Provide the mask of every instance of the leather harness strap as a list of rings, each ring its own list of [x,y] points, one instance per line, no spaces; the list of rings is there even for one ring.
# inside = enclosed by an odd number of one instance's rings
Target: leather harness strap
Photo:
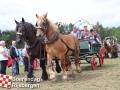
[[[76,48],[76,50],[69,47],[65,41],[61,38],[61,41],[66,45],[67,49],[67,50],[65,54],[66,56],[67,54],[69,51],[69,50],[73,52],[74,53],[75,52],[79,53],[78,49],[77,51],[77,46],[75,42],[76,41],[74,41]],[[74,39],[73,38],[73,40],[74,40]]]
[[[55,34],[53,38],[49,41],[46,41],[45,44],[51,44],[52,43],[59,38],[59,29]]]

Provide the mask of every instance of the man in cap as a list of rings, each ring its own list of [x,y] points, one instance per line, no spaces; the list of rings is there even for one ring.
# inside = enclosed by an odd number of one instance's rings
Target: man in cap
[[[79,32],[77,27],[75,25],[73,28],[73,31],[71,31],[71,35],[72,34],[78,38],[79,40],[80,36],[80,32]]]

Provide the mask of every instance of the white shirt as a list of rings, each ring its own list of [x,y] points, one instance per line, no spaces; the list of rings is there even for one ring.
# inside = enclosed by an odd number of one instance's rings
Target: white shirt
[[[0,61],[7,60],[8,60],[8,57],[6,57],[2,54],[3,50],[6,54],[7,56],[8,54],[6,47],[2,48],[4,47],[0,46]]]

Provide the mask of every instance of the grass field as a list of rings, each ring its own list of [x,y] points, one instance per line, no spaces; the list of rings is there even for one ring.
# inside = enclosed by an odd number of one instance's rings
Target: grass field
[[[92,70],[90,64],[81,64],[82,71],[81,73],[77,73],[75,70],[75,66],[73,64],[74,75],[75,76],[71,77],[69,75],[70,74],[68,70],[67,72],[68,74],[68,80],[65,82],[62,81],[62,71],[60,74],[56,73],[57,81],[55,82],[50,81],[50,80],[38,83],[39,85],[40,83],[40,88],[34,88],[33,90],[120,90],[120,56],[119,54],[119,58],[115,59],[105,59],[104,64],[104,66],[103,67],[99,67],[99,63],[97,59],[97,66],[96,70]],[[25,77],[26,77],[26,73],[23,72],[23,66],[20,66],[20,75],[14,76],[16,77],[20,77],[18,78],[23,77],[21,78]],[[37,69],[39,70],[34,71],[34,75],[39,78],[40,78],[41,74],[41,69]],[[7,74],[10,75],[11,75],[11,68],[8,68],[7,70]],[[31,90],[30,88],[19,88],[19,90]],[[11,90],[18,90],[17,88],[11,88]],[[6,90],[5,88],[1,88],[0,86],[0,90]],[[22,83],[27,83],[25,82],[19,82]],[[86,61],[81,61],[84,62]]]

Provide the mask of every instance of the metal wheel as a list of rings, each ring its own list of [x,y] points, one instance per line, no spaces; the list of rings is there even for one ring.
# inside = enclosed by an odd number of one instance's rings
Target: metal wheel
[[[93,56],[92,55],[91,62],[92,70],[95,70],[96,68],[96,63],[97,65],[96,58]]]
[[[100,52],[99,63],[101,67],[104,65],[104,50],[105,49],[101,48],[99,54]]]

